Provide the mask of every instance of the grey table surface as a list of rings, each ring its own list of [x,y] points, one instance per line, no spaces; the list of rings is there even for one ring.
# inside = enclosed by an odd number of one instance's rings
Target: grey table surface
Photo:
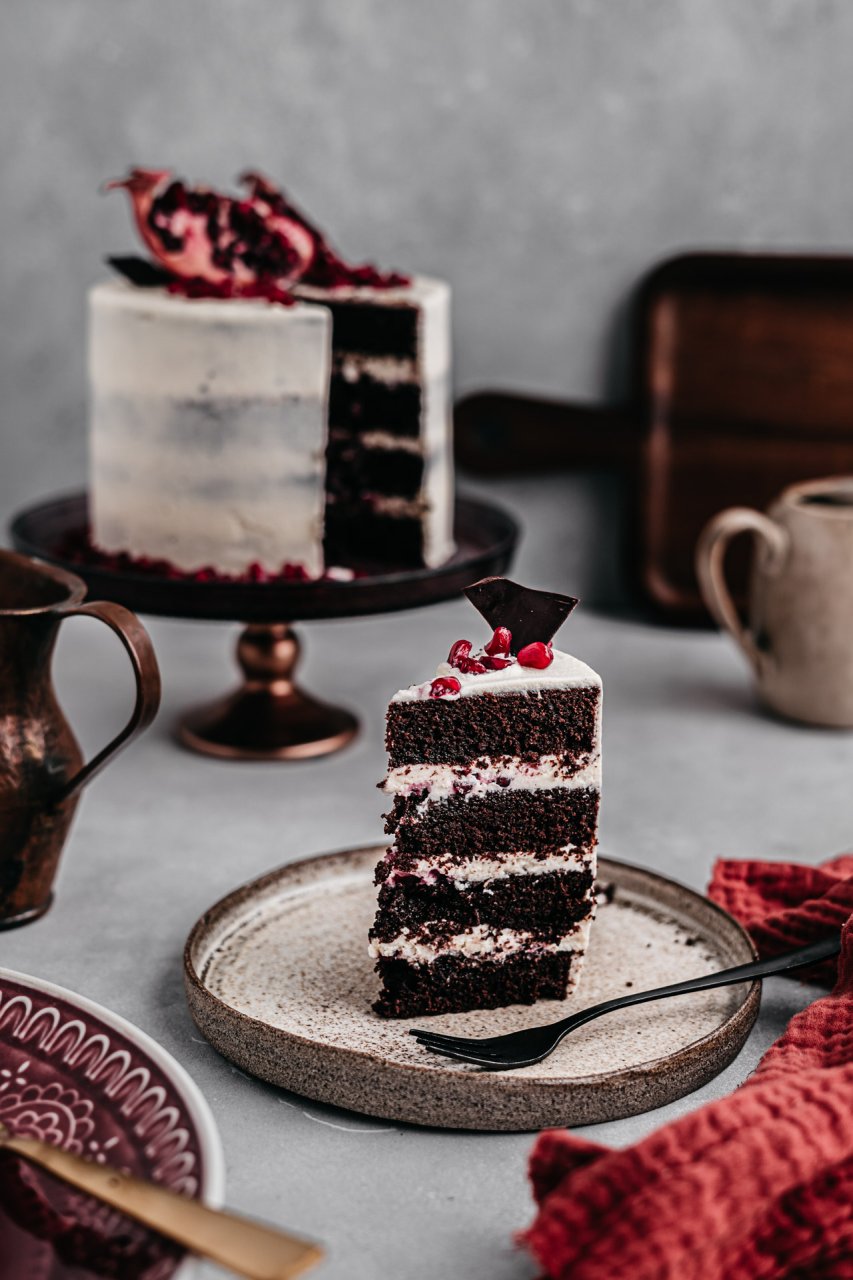
[[[324,1240],[330,1255],[319,1274],[334,1280],[386,1277],[531,1277],[535,1270],[511,1239],[533,1216],[525,1165],[534,1135],[448,1132],[396,1125],[319,1105],[248,1079],[207,1045],[188,1017],[182,988],[181,953],[188,930],[202,911],[234,886],[287,860],[380,840],[383,715],[393,690],[430,674],[453,638],[478,631],[470,606],[459,601],[405,614],[304,626],[303,683],[358,710],[363,728],[355,746],[330,759],[282,766],[218,762],[183,752],[171,737],[178,711],[223,691],[235,681],[231,647],[238,631],[225,625],[149,620],[164,675],[164,705],[154,728],[96,781],[85,796],[63,860],[56,904],[42,922],[1,936],[0,964],[61,983],[107,1006],[149,1032],[191,1072],[213,1110],[225,1146],[228,1204]],[[724,638],[710,632],[665,629],[611,607],[619,592],[620,493],[604,478],[555,478],[490,486],[528,525],[514,571],[518,579],[587,597],[561,635],[561,643],[600,671],[606,684],[601,852],[654,867],[697,888],[705,887],[716,856],[816,861],[849,847],[853,735],[784,725],[759,711],[737,654]],[[55,663],[59,693],[85,748],[95,749],[130,707],[129,671],[115,638],[89,620],[67,622]],[[795,981],[768,981],[758,1024],[738,1059],[707,1087],[659,1111],[582,1131],[596,1140],[622,1147],[742,1082],[791,1016],[817,993]]]

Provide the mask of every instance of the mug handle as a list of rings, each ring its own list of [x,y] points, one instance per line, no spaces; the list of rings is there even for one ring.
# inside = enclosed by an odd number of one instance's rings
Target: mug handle
[[[728,588],[725,576],[725,552],[732,537],[744,532],[754,533],[763,544],[764,556],[762,567],[769,573],[779,572],[789,549],[789,536],[786,530],[762,513],[746,507],[733,507],[722,511],[710,520],[701,533],[696,550],[696,571],[702,596],[707,607],[718,625],[729,632],[745,655],[753,670],[758,671],[762,656],[749,630],[742,623]]]
[[[151,639],[139,619],[129,610],[113,602],[96,601],[63,609],[63,616],[89,616],[101,620],[119,637],[130,658],[136,681],[136,702],[130,718],[123,730],[63,785],[53,803],[62,803],[76,793],[101,771],[113,756],[151,724],[159,708],[161,695],[161,683],[159,669]]]

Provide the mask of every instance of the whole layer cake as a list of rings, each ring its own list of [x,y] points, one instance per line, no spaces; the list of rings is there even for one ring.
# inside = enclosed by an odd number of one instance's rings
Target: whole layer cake
[[[443,282],[346,265],[317,230],[265,180],[250,174],[244,199],[186,187],[161,171],[135,170],[121,185],[131,194],[138,227],[154,261],[112,259],[126,279],[95,286],[89,300],[91,538],[99,550],[167,564],[187,574],[320,576],[326,566],[438,565],[453,553],[450,387],[450,290]]]
[[[601,679],[586,664],[550,645],[551,635],[575,602],[571,598],[527,590],[501,579],[491,579],[468,590],[493,627],[492,637],[478,654],[468,640],[456,641],[434,679],[399,691],[391,700],[387,716],[388,773],[383,788],[394,802],[385,827],[394,841],[377,868],[378,908],[369,943],[383,987],[375,1008],[382,1015],[401,1017],[563,998],[577,985],[594,911],[595,857],[601,774]]]

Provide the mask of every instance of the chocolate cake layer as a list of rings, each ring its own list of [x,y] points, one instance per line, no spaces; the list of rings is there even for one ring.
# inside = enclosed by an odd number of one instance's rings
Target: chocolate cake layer
[[[364,374],[351,381],[340,373],[333,373],[330,381],[329,424],[332,429],[344,430],[354,435],[367,431],[383,430],[395,435],[418,439],[421,432],[422,414],[422,392],[420,384],[412,382],[388,384]]]
[[[414,875],[397,876],[391,883],[382,883],[378,895],[378,911],[371,937],[390,942],[405,929],[415,932],[425,923],[439,921],[448,935],[457,934],[474,925],[481,924],[528,932],[542,942],[557,942],[569,932],[572,926],[590,913],[593,875],[591,870],[555,872],[536,875],[524,874],[459,886],[457,882],[441,875],[429,884]],[[382,862],[377,869],[377,882],[381,879],[383,868],[392,869]]]
[[[347,301],[328,295],[323,298],[323,303],[332,313],[333,325],[332,346],[337,355],[343,352],[406,359],[415,359],[418,349],[419,308],[407,305],[391,306],[386,301],[377,306],[366,302]]]
[[[579,754],[592,752],[596,739],[596,714],[601,691],[594,686],[496,694],[487,692],[454,700],[425,699],[390,703],[385,738],[391,768],[414,763],[436,764],[469,762],[485,755],[532,757],[542,754]]]
[[[419,454],[403,449],[365,447],[347,438],[332,435],[327,446],[327,488],[338,500],[357,501],[364,492],[395,496],[409,500],[416,499],[420,493],[424,471],[424,458]]]
[[[500,960],[470,959],[459,956],[442,956],[430,964],[418,965],[397,958],[379,958],[375,968],[383,982],[384,990],[374,1005],[375,1011],[390,1018],[463,1011],[476,1008],[494,1008],[517,1003],[530,1005],[539,999],[565,999],[572,962],[580,953],[528,953],[513,954]]]
[[[325,561],[327,565],[352,565],[359,569],[364,563],[377,563],[385,567],[418,567],[424,564],[424,530],[422,521],[414,516],[391,516],[375,512],[363,505],[342,502],[329,504],[326,510],[324,545]]]
[[[393,810],[387,816],[385,831],[394,834],[398,865],[405,866],[406,858],[446,856],[448,850],[461,849],[468,856],[506,851],[551,851],[571,845],[585,849],[594,845],[600,796],[596,788],[558,788],[550,790],[533,791],[512,789],[467,796],[452,796],[444,801],[420,803],[415,797],[395,797]]]

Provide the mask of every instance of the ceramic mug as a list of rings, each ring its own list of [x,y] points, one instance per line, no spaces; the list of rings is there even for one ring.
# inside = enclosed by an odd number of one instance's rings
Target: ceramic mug
[[[721,511],[704,529],[697,547],[696,568],[704,601],[718,624],[728,630],[744,653],[754,673],[760,696],[771,709],[786,717],[811,724],[853,728],[853,475],[799,483],[784,490],[764,515],[752,509],[736,507]],[[729,539],[742,532],[751,532],[757,539],[751,582],[748,626],[742,624],[726,584],[723,561]]]
[[[135,615],[117,604],[102,602],[83,603],[87,586],[80,578],[52,565],[7,551],[0,551],[0,929],[22,924],[43,914],[50,905],[58,861],[83,787],[125,746],[153,720],[161,700],[159,671],[150,638]],[[76,614],[94,617],[107,624],[119,637],[130,658],[136,680],[136,705],[125,728],[87,764],[57,701],[51,677],[52,655],[61,621]]]

